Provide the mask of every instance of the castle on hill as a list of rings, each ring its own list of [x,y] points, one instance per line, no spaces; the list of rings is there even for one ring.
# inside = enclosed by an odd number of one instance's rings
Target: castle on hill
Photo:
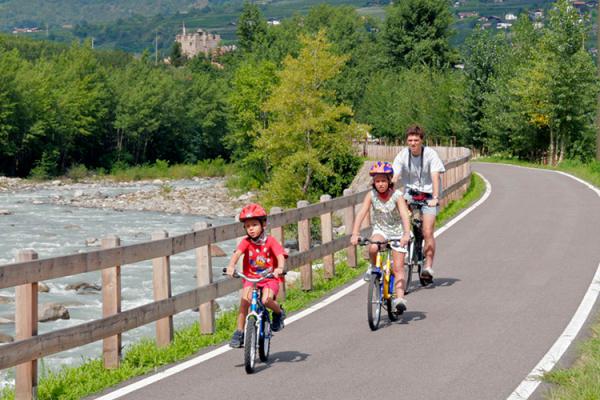
[[[210,33],[201,29],[198,29],[194,32],[187,32],[186,29],[185,24],[183,24],[181,34],[176,35],[176,42],[180,43],[182,52],[182,54],[188,58],[192,58],[198,54],[203,53],[207,56],[216,52],[219,52],[221,39],[220,35]]]

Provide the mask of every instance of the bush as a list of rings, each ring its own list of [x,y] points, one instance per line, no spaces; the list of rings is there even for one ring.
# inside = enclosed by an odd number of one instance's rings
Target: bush
[[[89,172],[86,166],[82,164],[75,164],[67,171],[66,176],[76,182],[85,179],[89,174]]]
[[[34,168],[30,172],[30,178],[36,180],[44,180],[48,179],[57,175],[58,161],[60,155],[56,149],[51,151],[45,151],[42,156],[41,160],[36,163]]]

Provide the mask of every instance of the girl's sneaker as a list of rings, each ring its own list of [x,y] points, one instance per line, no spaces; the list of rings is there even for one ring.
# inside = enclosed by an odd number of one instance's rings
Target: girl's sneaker
[[[374,266],[370,265],[369,266],[363,277],[363,280],[367,282],[369,282],[371,278],[373,267]]]
[[[233,334],[233,335],[230,342],[230,347],[235,348],[239,348],[243,347],[244,339],[244,334],[242,331],[236,330]]]
[[[396,310],[397,314],[402,315],[407,308],[407,303],[405,298],[393,298],[392,303],[393,308]]]

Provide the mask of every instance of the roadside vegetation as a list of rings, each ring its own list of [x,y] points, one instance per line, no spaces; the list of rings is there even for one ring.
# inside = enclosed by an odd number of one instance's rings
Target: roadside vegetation
[[[148,51],[137,58],[118,52],[97,51],[90,42],[61,45],[0,34],[0,173],[10,176],[45,178],[82,174],[83,169],[115,173],[119,180],[164,175],[163,165],[191,165],[221,158],[235,170],[230,184],[244,191],[256,191],[265,205],[294,206],[298,200],[317,201],[321,194],[341,195],[361,164],[352,147],[352,140],[363,140],[369,135],[387,142],[402,141],[405,128],[414,122],[424,126],[430,143],[451,143],[476,149],[481,155],[497,154],[534,162],[545,160],[552,165],[569,160],[587,162],[595,156],[594,117],[599,86],[593,59],[583,44],[591,29],[567,0],[557,0],[544,17],[544,26],[538,29],[524,12],[508,33],[489,29],[474,29],[461,48],[451,46],[453,12],[445,0],[405,0],[386,7],[382,18],[361,15],[350,6],[315,5],[305,13],[282,19],[278,25],[270,24],[259,5],[243,3],[236,24],[237,51],[208,58],[202,54],[188,61],[174,50],[169,64]],[[194,171],[168,170],[177,176],[190,176]]]
[[[40,364],[40,377],[38,389],[38,400],[73,400],[96,393],[129,379],[155,371],[162,366],[186,359],[206,347],[223,344],[228,340],[235,329],[237,309],[222,312],[216,319],[216,332],[212,335],[200,335],[197,322],[176,332],[173,343],[165,348],[158,348],[152,339],[144,339],[124,350],[124,354],[120,368],[113,370],[104,369],[101,359],[90,359],[76,367],[65,367],[57,371],[44,370],[42,360]],[[331,279],[324,279],[323,269],[315,269],[313,275],[314,282],[312,291],[305,291],[294,285],[288,285],[284,304],[289,314],[305,308],[315,301],[329,294],[334,290],[351,282],[362,275],[366,267],[366,261],[362,260],[357,268],[350,268],[343,262],[336,264],[336,275]],[[469,187],[462,199],[450,203],[440,215],[440,221],[446,221],[480,198],[485,188],[483,180],[474,173]],[[14,391],[6,387],[0,395],[2,400],[14,400]],[[343,251],[337,254],[336,259],[345,256]]]
[[[579,345],[578,350],[580,354],[578,359],[573,366],[567,369],[556,369],[544,375],[544,380],[554,384],[554,387],[546,394],[546,398],[550,400],[589,400],[598,398],[600,391],[600,319],[592,328],[592,336]]]

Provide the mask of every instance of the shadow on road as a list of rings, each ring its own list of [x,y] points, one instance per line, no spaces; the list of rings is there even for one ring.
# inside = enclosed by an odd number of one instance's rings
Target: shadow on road
[[[417,292],[421,290],[431,290],[440,287],[440,288],[447,287],[451,286],[460,281],[460,279],[450,278],[435,278],[433,284],[428,285],[426,286],[422,286],[417,277],[411,284],[409,294]]]
[[[267,362],[268,363],[258,363],[255,368],[254,373],[258,373],[269,368],[274,364],[287,362],[289,363],[293,363],[305,361],[311,354],[294,351],[284,351],[284,352],[271,353]],[[244,364],[240,364],[235,367],[244,367]]]

